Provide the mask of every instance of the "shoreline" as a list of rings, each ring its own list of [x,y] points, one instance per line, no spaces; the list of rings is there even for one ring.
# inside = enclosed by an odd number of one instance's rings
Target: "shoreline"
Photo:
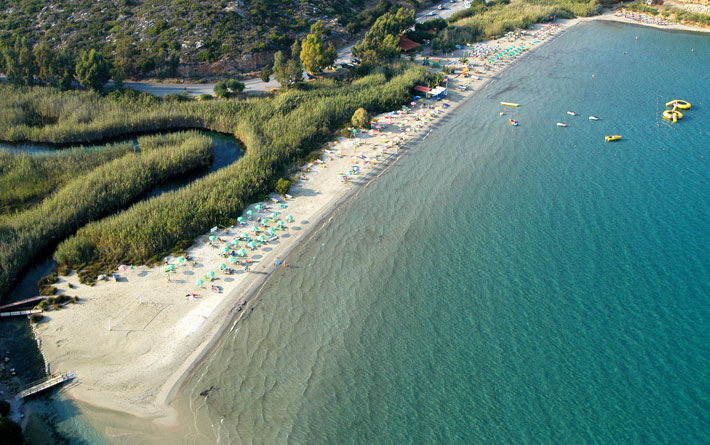
[[[194,341],[185,342],[175,341],[181,349],[177,354],[170,357],[170,351],[161,351],[167,365],[161,363],[162,367],[171,369],[165,380],[167,369],[154,371],[152,377],[162,382],[157,389],[152,391],[146,396],[136,396],[135,392],[140,392],[140,388],[134,388],[133,395],[128,387],[120,391],[111,392],[97,384],[113,377],[108,375],[95,379],[96,388],[82,381],[82,376],[79,372],[79,385],[68,390],[68,394],[75,399],[96,407],[126,413],[139,418],[150,419],[159,427],[170,428],[177,424],[176,412],[169,404],[184,384],[205,361],[214,350],[223,340],[228,329],[232,329],[251,308],[250,303],[257,298],[268,282],[271,274],[278,266],[274,264],[273,258],[277,253],[279,258],[288,257],[295,248],[306,244],[328,224],[332,216],[375,179],[381,175],[439,126],[441,116],[426,124],[409,139],[404,144],[406,148],[386,155],[386,161],[382,167],[379,161],[375,167],[359,177],[356,185],[347,185],[323,199],[314,198],[314,207],[308,217],[306,227],[294,234],[293,225],[289,224],[289,238],[278,245],[263,255],[252,273],[247,275],[237,287],[219,296],[208,295],[198,303],[186,303],[196,306],[195,310],[202,308],[209,302],[207,314],[199,314],[204,318],[194,335],[202,338],[196,345]],[[117,293],[112,287],[123,286],[123,283],[99,283],[94,290],[82,285],[65,293],[77,294],[82,297],[84,291],[95,297],[88,302],[83,297],[81,303],[58,312],[50,312],[46,314],[49,318],[61,317],[62,326],[54,326],[54,332],[45,332],[53,324],[59,324],[59,320],[51,320],[33,328],[48,369],[65,365],[69,366],[76,357],[66,357],[62,340],[70,340],[67,336],[72,324],[80,324],[67,313],[77,312],[82,305],[88,305],[109,294],[111,298],[122,299],[122,291]],[[450,99],[445,101],[451,105],[442,112],[444,118],[469,101],[519,60],[515,60],[500,68],[486,72],[483,80],[467,83],[475,86],[472,90],[460,92],[454,88],[449,88],[456,100]],[[524,60],[529,52],[533,51],[579,23],[595,20],[616,21],[647,26],[651,25],[621,18],[615,20],[612,11],[595,17],[569,20],[564,21],[557,33],[535,44],[520,58]],[[298,206],[306,197],[298,194],[312,184],[314,189],[328,184],[320,184],[316,181],[325,175],[334,176],[333,165],[348,166],[349,153],[339,162],[331,157],[327,161],[328,169],[319,170],[313,181],[299,186],[297,191],[291,192],[296,198],[288,201],[289,205]],[[126,362],[110,358],[113,347],[124,349],[125,345],[114,338],[114,344],[102,347],[98,358],[90,358],[97,361],[104,359],[110,363],[103,368],[111,368],[110,362],[119,367],[125,366]],[[207,244],[197,239],[189,251],[210,252]],[[126,374],[131,374],[127,380],[140,380],[145,373],[139,367]],[[327,148],[337,150],[339,146],[343,151],[352,141],[340,138],[338,144]],[[121,335],[126,342],[134,340],[133,332],[145,332],[145,327]],[[131,280],[137,279],[141,272],[151,273],[160,271],[137,267],[138,271],[131,275]],[[156,345],[174,338],[169,335],[160,335],[153,340]],[[668,26],[655,26],[661,29],[687,31],[698,31],[694,28],[684,29]],[[104,319],[101,320],[102,329],[97,329],[95,333],[104,332],[105,338],[113,334],[105,328]],[[76,283],[76,273],[70,276],[61,278],[60,284],[67,282]],[[165,307],[152,317],[146,327],[155,319],[165,314]],[[189,317],[195,311],[191,309],[184,312],[185,317],[179,318],[178,323]],[[154,288],[164,276],[152,280],[148,285]],[[168,328],[157,334],[173,334],[176,330]],[[107,314],[104,306],[104,311],[91,314],[97,318]],[[457,77],[453,79],[455,86],[461,79]],[[450,61],[456,60],[458,56],[449,57]],[[137,349],[142,351],[143,344],[139,344]],[[55,341],[55,346],[44,345]],[[123,396],[122,400],[115,398],[119,394]],[[191,340],[189,333],[184,340]],[[187,355],[179,352],[192,351]],[[221,298],[220,302],[213,302],[217,298]],[[100,341],[104,338],[92,337]],[[290,208],[283,213],[291,212]],[[133,358],[128,352],[126,356]],[[73,370],[68,368],[61,371]],[[93,303],[99,306],[104,304]]]

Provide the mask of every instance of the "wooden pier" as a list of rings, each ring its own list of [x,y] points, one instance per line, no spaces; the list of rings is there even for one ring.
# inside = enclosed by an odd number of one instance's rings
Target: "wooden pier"
[[[33,309],[31,310],[26,310],[18,311],[6,312],[0,313],[0,318],[12,317],[17,316],[30,315],[38,313],[40,313],[43,311],[40,309]]]
[[[30,396],[65,382],[73,379],[77,376],[72,372],[69,373],[65,373],[58,376],[49,376],[39,381],[32,383],[19,392],[15,397],[16,401]]]

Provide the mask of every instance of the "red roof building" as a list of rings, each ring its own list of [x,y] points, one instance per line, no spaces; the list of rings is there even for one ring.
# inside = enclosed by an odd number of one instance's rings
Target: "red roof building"
[[[399,45],[402,51],[404,52],[408,52],[416,48],[421,46],[421,44],[402,36],[400,36],[400,40]]]

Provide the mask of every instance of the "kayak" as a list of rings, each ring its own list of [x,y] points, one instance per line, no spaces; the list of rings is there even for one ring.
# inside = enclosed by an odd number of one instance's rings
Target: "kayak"
[[[568,127],[568,124],[562,122],[558,122],[556,125],[559,127]]]
[[[589,120],[599,120],[601,119],[595,116],[589,116]]]
[[[517,120],[511,119],[509,119],[509,123],[514,126],[518,126],[519,125]]]
[[[577,116],[577,113],[573,111],[567,111],[567,114],[574,116]]]
[[[605,140],[606,142],[615,141],[620,139],[623,137],[620,135],[612,135],[608,136],[605,136]]]

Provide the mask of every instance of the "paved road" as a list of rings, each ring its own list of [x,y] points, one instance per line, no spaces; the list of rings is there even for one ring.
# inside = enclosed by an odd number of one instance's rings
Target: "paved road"
[[[202,94],[213,94],[213,90],[216,83],[169,83],[147,82],[131,82],[125,81],[124,85],[135,90],[150,93],[159,96],[163,96],[167,94],[180,94],[185,92],[190,96],[196,97]],[[456,12],[464,9],[464,1],[452,2],[449,0],[420,11],[416,14],[416,21],[420,23],[433,18],[448,18]],[[281,86],[273,78],[266,84],[258,78],[253,78],[243,81],[245,84],[245,93],[250,94],[259,94]],[[340,48],[337,52],[336,65],[343,63],[348,63],[352,58],[352,49],[356,42],[353,42],[347,46]],[[442,5],[442,9],[438,9],[438,5]],[[111,82],[106,86],[112,86]]]

